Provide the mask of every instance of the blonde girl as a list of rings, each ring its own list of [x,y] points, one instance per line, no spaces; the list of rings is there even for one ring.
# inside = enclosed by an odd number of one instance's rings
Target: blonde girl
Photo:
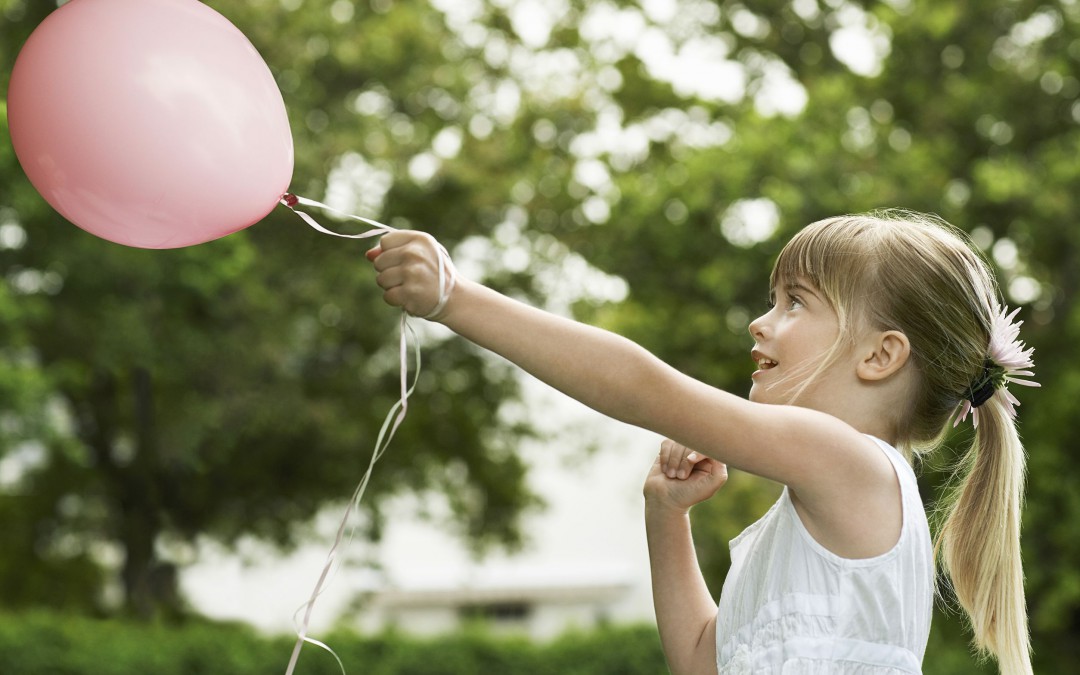
[[[815,223],[798,233],[781,253],[771,277],[771,310],[750,324],[756,366],[749,400],[699,382],[669,367],[641,347],[614,334],[528,307],[457,275],[440,247],[427,234],[391,232],[370,252],[386,301],[415,315],[431,317],[600,412],[668,437],[646,482],[646,514],[658,628],[672,673],[851,673],[880,675],[921,672],[934,594],[934,549],[910,464],[913,456],[936,447],[951,422],[972,415],[976,430],[960,481],[935,543],[958,599],[970,618],[977,648],[996,657],[1003,673],[1031,673],[1019,544],[1024,457],[1014,424],[1016,401],[1004,387],[1030,374],[1031,354],[1017,339],[1017,326],[998,302],[998,289],[986,264],[956,229],[928,216],[896,212],[839,217]],[[732,542],[732,563],[717,607],[697,567],[687,514],[690,507],[720,489],[728,466],[777,481],[786,487],[771,511]]]

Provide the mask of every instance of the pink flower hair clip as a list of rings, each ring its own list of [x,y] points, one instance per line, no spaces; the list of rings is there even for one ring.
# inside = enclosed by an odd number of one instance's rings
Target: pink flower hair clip
[[[1020,311],[1018,307],[1010,313],[1007,307],[999,305],[994,314],[994,321],[990,328],[990,347],[982,372],[971,385],[959,414],[953,423],[954,427],[967,418],[970,412],[973,426],[978,430],[978,408],[997,395],[1009,414],[1009,419],[1016,419],[1016,406],[1021,404],[1009,390],[1009,384],[1014,382],[1025,387],[1041,387],[1040,383],[1028,378],[1036,376],[1030,370],[1036,363],[1030,359],[1035,352],[1035,347],[1026,347],[1020,337],[1020,328],[1025,322],[1014,320]]]
[[[1023,386],[1040,387],[1039,383],[1028,378],[1033,377],[1033,348],[1028,348],[1018,337],[1022,321],[1015,321],[1019,307],[1008,313],[1007,307],[999,306],[992,323],[989,350],[983,369],[969,389],[960,411],[954,422],[954,428],[971,413],[974,427],[978,427],[979,418],[978,408],[993,396],[999,396],[1011,420],[1016,418],[1016,407],[1021,403],[1008,391],[1008,384],[1015,383]]]

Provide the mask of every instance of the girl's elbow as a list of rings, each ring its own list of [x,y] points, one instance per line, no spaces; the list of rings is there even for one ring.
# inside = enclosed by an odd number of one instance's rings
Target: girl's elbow
[[[686,643],[677,653],[669,656],[669,668],[672,675],[718,675],[715,642],[715,621],[710,621],[695,641]]]
[[[704,661],[693,659],[688,659],[686,663],[669,663],[669,667],[671,675],[717,675],[718,670],[714,658],[709,661]]]

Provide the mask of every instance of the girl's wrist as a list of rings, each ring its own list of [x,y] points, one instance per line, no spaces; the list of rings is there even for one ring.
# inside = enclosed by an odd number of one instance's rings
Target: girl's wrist
[[[661,499],[651,498],[646,498],[645,505],[645,514],[646,520],[662,521],[665,520],[680,520],[689,516],[689,507],[671,503]]]
[[[459,310],[463,302],[467,302],[467,296],[473,291],[472,287],[475,283],[468,279],[460,276],[456,276],[453,286],[449,290],[445,303],[438,313],[433,316],[431,316],[429,320],[445,325],[452,328],[453,318],[457,310]]]

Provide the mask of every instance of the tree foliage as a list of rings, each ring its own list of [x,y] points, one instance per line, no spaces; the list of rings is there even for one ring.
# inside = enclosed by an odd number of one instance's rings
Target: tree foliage
[[[117,558],[128,608],[142,615],[176,611],[175,570],[199,535],[230,543],[247,534],[290,546],[322,506],[345,501],[362,474],[383,417],[397,398],[397,316],[382,303],[360,247],[315,234],[284,209],[247,231],[200,247],[167,251],[130,250],[89,236],[47,208],[25,180],[6,141],[3,150],[5,228],[11,238],[1,252],[5,330],[4,368],[13,374],[3,388],[9,425],[23,432],[1,450],[20,477],[0,510],[11,580],[59,565],[90,571]],[[536,500],[523,485],[524,467],[509,443],[525,430],[501,423],[493,411],[517,391],[510,370],[493,366],[466,345],[451,341],[428,350],[417,400],[367,494],[368,530],[378,534],[381,499],[397,492],[431,490],[445,493],[457,516],[457,527],[474,543],[517,542],[516,517]],[[219,6],[259,44],[285,83],[296,127],[296,192],[320,196],[333,163],[345,149],[364,146],[364,129],[385,121],[359,118],[348,106],[359,91],[377,86],[372,68],[407,93],[447,61],[438,54],[442,35],[423,6],[413,5],[363,21],[371,29],[410,36],[409,60],[392,50],[381,59],[325,50],[354,43],[324,12],[258,13],[256,5]],[[50,9],[45,3],[8,3],[2,44],[5,78],[19,45]],[[432,222],[446,210],[415,186],[386,200],[412,206],[388,211]],[[61,594],[64,604],[95,605],[101,575]],[[13,586],[9,601],[51,601],[23,578]],[[431,134],[421,117],[397,113],[399,123],[421,143]],[[380,162],[407,164],[417,145],[401,141]],[[49,409],[53,417],[32,428],[35,411]],[[457,231],[450,226],[442,230],[451,242]]]

